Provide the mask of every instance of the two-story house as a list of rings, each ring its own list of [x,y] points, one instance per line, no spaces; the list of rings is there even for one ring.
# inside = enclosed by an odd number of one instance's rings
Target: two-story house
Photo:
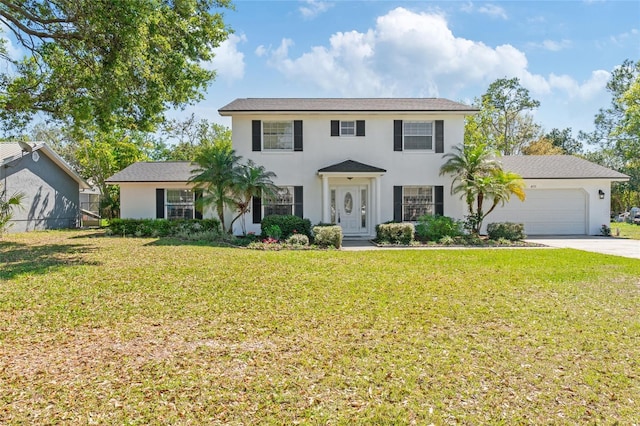
[[[389,221],[414,221],[423,214],[441,214],[462,220],[468,212],[460,196],[451,194],[452,177],[439,175],[444,155],[464,142],[464,116],[478,112],[475,108],[445,99],[426,98],[422,99],[347,99],[275,99],[236,99],[219,110],[220,115],[232,117],[232,143],[236,153],[277,174],[275,182],[282,190],[274,200],[254,196],[251,210],[245,220],[249,232],[260,233],[260,220],[268,214],[293,214],[310,219],[312,223],[335,223],[341,225],[345,236],[375,236],[375,225]],[[525,180],[527,199],[524,203],[516,199],[492,213],[486,222],[507,221],[523,223],[527,234],[598,234],[601,226],[609,223],[610,189],[612,181],[628,180],[628,176],[573,156],[513,156],[502,158],[504,168],[522,175]],[[151,162],[134,164],[108,179],[109,183],[121,185],[121,218],[195,218],[203,216],[193,207],[198,194],[189,182],[194,166],[187,162]],[[204,211],[204,217],[213,216],[213,211]],[[241,233],[239,224],[234,232]]]
[[[443,154],[463,142],[465,115],[476,113],[475,108],[445,99],[352,99],[238,99],[220,109],[220,115],[232,117],[233,146],[238,154],[261,165],[277,174],[276,184],[282,188],[277,199],[254,199],[251,216],[246,223],[254,223],[254,231],[258,231],[262,217],[274,213],[289,213],[309,218],[313,222],[338,223],[346,236],[370,236],[375,234],[375,225],[387,221],[413,221],[426,212],[458,217],[465,208],[459,197],[449,195],[451,177],[439,175]]]

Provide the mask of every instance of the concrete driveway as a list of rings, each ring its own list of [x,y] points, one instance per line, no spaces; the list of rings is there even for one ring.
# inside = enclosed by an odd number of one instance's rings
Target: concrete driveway
[[[640,240],[592,236],[532,236],[525,239],[527,241],[557,248],[569,248],[591,252],[640,259]]]

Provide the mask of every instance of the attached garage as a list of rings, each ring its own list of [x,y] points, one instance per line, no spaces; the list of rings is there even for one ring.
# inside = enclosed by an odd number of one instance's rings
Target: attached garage
[[[609,225],[610,219],[610,205],[611,181],[628,181],[628,176],[574,156],[506,156],[501,159],[504,169],[517,173],[525,180],[526,199],[523,203],[515,197],[508,203],[498,208],[486,218],[485,224],[493,222],[515,222],[524,224],[527,235],[598,235],[603,224]]]
[[[583,235],[587,233],[588,194],[582,189],[527,189],[526,203],[515,199],[500,209],[491,214],[488,218],[489,222],[500,222],[507,221],[523,223],[527,235]]]

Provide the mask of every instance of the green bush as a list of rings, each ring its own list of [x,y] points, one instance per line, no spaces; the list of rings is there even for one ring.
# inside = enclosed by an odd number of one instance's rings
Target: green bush
[[[423,242],[434,241],[438,241],[445,237],[449,237],[454,238],[463,235],[462,223],[446,216],[432,215],[425,215],[418,218],[418,222],[415,228],[415,235],[417,239]]]
[[[495,240],[504,239],[511,241],[516,241],[524,239],[526,236],[524,232],[524,225],[520,223],[504,222],[497,223],[490,223],[487,227],[487,232],[488,236],[491,240]]]
[[[280,240],[281,236],[282,236],[282,232],[281,228],[277,225],[273,224],[263,227],[262,232],[263,237],[267,237],[276,240]]]
[[[341,247],[342,243],[343,236],[341,227],[336,225],[330,226],[316,226],[313,228],[314,238],[314,243],[319,246],[324,247],[334,247],[338,249]]]
[[[211,233],[220,233],[220,221],[215,219],[168,220],[164,219],[111,219],[107,229],[109,234],[120,236],[153,237],[157,237],[176,236],[180,234],[191,234],[203,232]]]
[[[280,229],[282,233],[280,238],[285,239],[294,234],[303,234],[310,238],[311,238],[311,223],[309,219],[303,219],[293,215],[271,215],[264,217],[261,223],[261,231],[263,236],[267,234],[263,231],[270,226],[277,225]]]
[[[390,223],[380,224],[376,226],[376,237],[377,241],[393,244],[410,244],[414,239],[415,229],[412,223],[405,222],[403,223]]]

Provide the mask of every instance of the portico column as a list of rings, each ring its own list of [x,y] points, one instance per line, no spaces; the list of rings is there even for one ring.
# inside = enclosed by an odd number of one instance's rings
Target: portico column
[[[375,194],[375,220],[374,225],[381,224],[381,193],[380,176],[376,176],[374,180]]]
[[[330,223],[330,200],[329,185],[328,176],[324,175],[322,177],[322,223]]]

